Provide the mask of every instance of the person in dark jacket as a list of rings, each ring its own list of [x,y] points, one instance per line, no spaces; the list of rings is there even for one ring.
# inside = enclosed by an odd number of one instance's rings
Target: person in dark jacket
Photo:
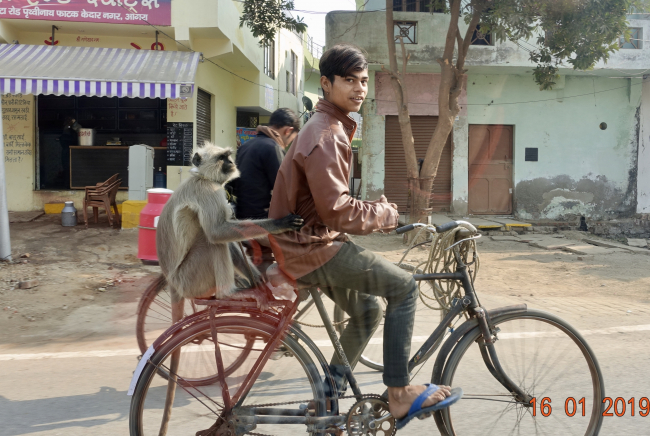
[[[62,167],[61,178],[64,188],[70,188],[70,146],[74,146],[78,145],[78,139],[77,132],[81,127],[73,117],[66,117],[64,121],[63,132],[58,138],[61,146],[61,163]]]
[[[257,219],[268,218],[268,211],[271,200],[271,195],[277,174],[284,156],[284,152],[300,130],[300,122],[298,116],[289,108],[280,108],[273,112],[270,118],[268,126],[258,126],[256,137],[246,142],[237,150],[236,165],[242,175],[231,183],[236,201],[236,219]]]
[[[284,153],[300,130],[300,121],[295,112],[287,108],[280,108],[272,113],[268,126],[257,126],[257,137],[246,142],[238,148],[236,158],[236,165],[241,174],[239,178],[231,182],[232,193],[236,200],[235,213],[236,219],[261,219],[268,218],[268,212],[273,188],[280,165],[284,157]],[[272,249],[252,240],[244,243],[250,256],[257,267],[264,273],[267,267],[273,263]]]

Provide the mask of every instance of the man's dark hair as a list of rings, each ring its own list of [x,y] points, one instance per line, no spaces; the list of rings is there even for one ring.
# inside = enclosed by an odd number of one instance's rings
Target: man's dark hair
[[[320,59],[319,68],[322,76],[327,77],[332,84],[336,75],[343,77],[347,76],[352,72],[364,70],[368,68],[368,63],[364,54],[361,49],[353,45],[347,44],[337,44],[325,52]]]
[[[273,112],[271,116],[269,121],[269,125],[277,128],[281,128],[286,126],[293,127],[297,133],[300,129],[300,120],[294,111],[288,108],[279,108]]]

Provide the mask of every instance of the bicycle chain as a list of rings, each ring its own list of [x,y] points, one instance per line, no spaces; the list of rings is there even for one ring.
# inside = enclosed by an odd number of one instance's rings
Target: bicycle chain
[[[306,400],[300,400],[284,402],[272,403],[261,404],[251,405],[244,405],[238,407],[240,408],[249,408],[270,407],[293,404],[308,403],[315,400],[311,399],[308,399]],[[356,399],[356,396],[352,395],[347,396],[342,396],[337,398],[337,400],[352,399]],[[366,397],[366,395],[362,395],[362,398]]]
[[[301,321],[294,319],[292,322],[309,327],[316,328],[325,328],[325,324],[311,324]],[[348,322],[350,318],[348,318],[338,322],[331,322],[332,326],[336,327],[343,324]]]
[[[303,403],[310,404],[308,403],[315,400],[311,399],[308,399],[306,400],[299,400],[283,402],[251,405],[244,405],[239,408],[251,408],[268,407],[272,407],[284,405],[298,404]],[[252,432],[247,432],[246,435],[253,436],[275,436],[273,435]],[[358,397],[352,395],[348,396],[337,397],[339,398],[336,400],[355,399]],[[370,394],[368,395],[361,395],[362,399],[366,398],[375,397],[379,396]]]

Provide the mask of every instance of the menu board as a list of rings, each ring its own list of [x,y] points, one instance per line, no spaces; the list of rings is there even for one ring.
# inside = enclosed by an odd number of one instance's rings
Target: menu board
[[[187,166],[191,165],[191,161],[193,148],[193,122],[167,122],[167,165],[180,166]]]

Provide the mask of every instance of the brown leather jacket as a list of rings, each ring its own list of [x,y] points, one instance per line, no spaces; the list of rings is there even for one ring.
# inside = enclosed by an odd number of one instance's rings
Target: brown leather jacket
[[[279,267],[294,280],[315,270],[330,260],[347,240],[345,233],[364,235],[374,231],[395,229],[398,222],[398,212],[386,203],[361,201],[350,196],[348,184],[352,160],[351,140],[356,130],[356,122],[334,105],[321,99],[316,106],[316,113],[301,130],[284,158],[275,182],[268,218],[281,218],[291,213],[300,215],[306,222],[300,232],[288,232],[268,237]]]

